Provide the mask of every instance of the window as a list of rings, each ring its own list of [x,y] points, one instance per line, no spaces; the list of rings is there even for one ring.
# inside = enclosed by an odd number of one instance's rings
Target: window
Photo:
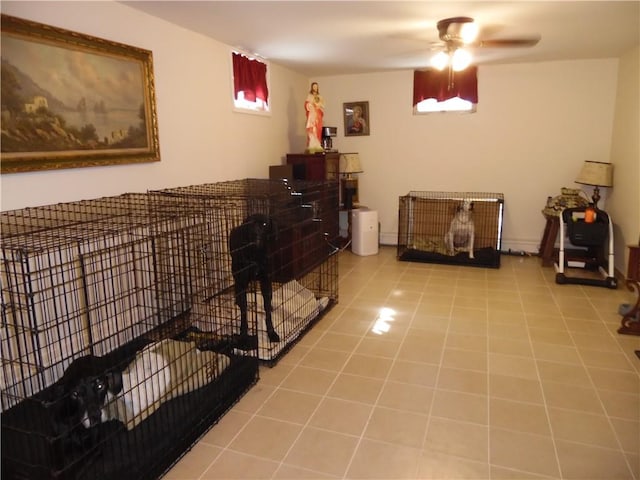
[[[423,113],[453,111],[459,111],[474,112],[478,101],[477,84],[477,67],[473,66],[458,72],[447,69],[441,71],[434,69],[429,69],[422,71],[414,71],[414,80],[413,101],[414,113]]]
[[[233,80],[233,99],[235,108],[242,111],[261,112],[265,113],[269,112],[268,66],[266,63],[256,58],[252,58],[242,53],[236,52],[232,52]]]
[[[442,101],[438,101],[434,98],[425,99],[414,106],[415,113],[449,112],[475,112],[475,105],[469,101],[462,99],[459,97],[455,97],[450,99]]]

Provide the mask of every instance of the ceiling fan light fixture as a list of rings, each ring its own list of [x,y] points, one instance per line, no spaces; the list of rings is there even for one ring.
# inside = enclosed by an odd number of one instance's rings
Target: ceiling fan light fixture
[[[471,54],[467,50],[461,49],[456,49],[451,58],[451,66],[454,71],[460,71],[465,69],[471,64],[472,58]]]
[[[446,68],[449,63],[450,58],[448,53],[441,51],[434,55],[431,59],[431,65],[438,70],[442,71]]]
[[[478,35],[479,30],[477,24],[473,22],[463,23],[460,28],[460,35],[459,33],[461,39],[464,44],[469,44],[475,41]]]

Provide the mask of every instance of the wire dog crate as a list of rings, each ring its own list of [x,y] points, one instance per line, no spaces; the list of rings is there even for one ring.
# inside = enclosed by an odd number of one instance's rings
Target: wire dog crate
[[[223,229],[193,210],[159,209],[149,193],[125,195],[4,212],[0,213],[2,261],[0,267],[1,311],[0,340],[1,346],[2,474],[14,479],[152,479],[166,471],[258,378],[257,348],[236,349],[233,332],[234,298],[226,295],[211,296],[205,291],[207,267],[204,253],[212,230]],[[254,311],[249,318],[255,323],[257,315]]]
[[[338,211],[338,183],[333,181],[297,181],[254,179],[239,180],[174,188],[154,191],[154,202],[160,202],[163,209],[177,208],[200,213],[210,220],[224,224],[206,247],[207,257],[207,284],[205,288],[208,292],[227,291],[234,286],[231,258],[233,253],[229,246],[230,233],[252,215],[264,215],[273,220],[276,234],[268,254],[268,273],[272,282],[273,296],[272,307],[273,325],[280,338],[279,342],[270,341],[265,320],[264,300],[257,281],[252,282],[248,289],[249,301],[258,313],[257,323],[258,351],[259,359],[273,365],[338,299],[337,239],[339,234]]]
[[[399,260],[499,268],[502,235],[504,196],[500,193],[462,192],[443,192],[411,191],[407,195],[399,197],[399,207],[397,257]]]

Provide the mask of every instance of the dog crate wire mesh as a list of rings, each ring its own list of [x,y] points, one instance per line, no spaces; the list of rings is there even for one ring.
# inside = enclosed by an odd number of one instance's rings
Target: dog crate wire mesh
[[[2,411],[2,474],[17,479],[71,478],[76,479],[157,478],[191,446],[258,378],[257,349],[234,349],[232,330],[233,299],[222,296],[205,296],[206,268],[204,252],[212,230],[224,228],[192,210],[159,209],[149,193],[125,195],[10,211],[0,213],[2,260],[0,267],[0,285],[2,292],[0,396]],[[120,391],[99,423],[88,428],[83,424],[82,411],[71,408],[73,398],[65,383],[80,364],[89,365],[92,371],[84,376],[93,378],[115,370],[128,380],[128,388]],[[132,371],[144,359],[148,368],[136,376]],[[133,410],[121,406],[138,401]]]
[[[180,209],[195,210],[224,226],[206,248],[207,256],[206,291],[211,292],[223,291],[232,293],[234,281],[229,248],[229,233],[251,215],[262,214],[273,219],[278,235],[270,250],[269,267],[273,290],[273,322],[281,342],[269,342],[264,319],[263,301],[258,282],[252,282],[248,293],[250,301],[258,313],[258,357],[272,366],[292,344],[319,318],[338,301],[337,239],[339,234],[338,203],[338,183],[334,181],[296,181],[261,179],[238,180],[173,188],[155,191],[154,202],[161,202],[164,209],[175,205]]]
[[[399,197],[399,208],[397,254],[398,260],[500,268],[500,263],[504,202],[504,196],[500,193],[470,192],[445,192],[411,191],[406,195]],[[457,234],[452,229],[461,228],[454,221],[458,210],[464,202],[472,202],[473,206],[471,216],[473,227],[471,234],[467,225],[464,232],[465,236],[474,235],[474,258],[471,258],[462,245],[453,245],[453,250],[446,238],[448,234]]]

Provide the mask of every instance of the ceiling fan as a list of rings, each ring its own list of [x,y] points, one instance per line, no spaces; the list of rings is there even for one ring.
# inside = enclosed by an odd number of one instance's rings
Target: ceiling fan
[[[440,50],[431,60],[431,65],[440,70],[449,67],[454,71],[463,70],[470,65],[472,58],[469,48],[533,47],[540,41],[540,35],[535,36],[516,38],[479,39],[479,28],[472,17],[461,16],[448,18],[438,21],[437,26],[440,40],[439,45]]]

